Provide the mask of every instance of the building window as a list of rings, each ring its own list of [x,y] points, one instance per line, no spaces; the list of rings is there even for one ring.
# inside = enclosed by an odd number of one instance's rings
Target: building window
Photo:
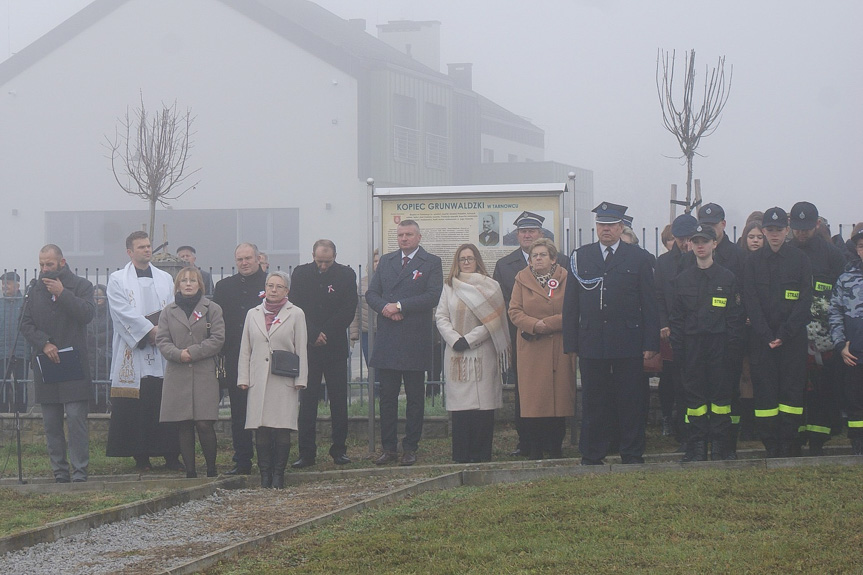
[[[482,163],[494,163],[494,150],[487,148],[483,148],[482,157]]]
[[[417,129],[417,108],[415,99],[406,96],[395,94],[393,98],[393,156],[395,160],[407,163],[417,164],[419,155],[419,133]]]
[[[425,138],[425,162],[428,167],[442,170],[446,170],[448,166],[448,132],[447,111],[445,107],[426,102],[424,120],[426,133]]]

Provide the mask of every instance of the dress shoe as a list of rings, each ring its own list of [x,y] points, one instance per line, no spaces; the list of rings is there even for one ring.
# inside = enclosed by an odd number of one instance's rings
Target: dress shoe
[[[225,473],[225,475],[251,475],[251,465],[245,466],[247,465],[242,465],[236,464],[233,468]]]
[[[59,478],[55,478],[55,483],[70,483],[70,479],[66,478],[61,478],[57,477]]]
[[[382,465],[394,462],[398,460],[398,453],[389,451],[385,451],[373,462],[377,465]]]
[[[581,458],[581,465],[590,466],[597,466],[604,465],[604,462],[600,459]]]
[[[177,471],[186,471],[186,469],[182,462],[179,461],[179,459],[166,458],[164,467],[166,470]]]
[[[344,465],[352,463],[351,459],[344,454],[339,454],[341,455],[333,456],[333,462],[337,465]]]
[[[402,456],[399,463],[400,466],[412,466],[417,462],[417,458],[415,452],[411,451],[405,451]]]
[[[307,458],[301,457],[290,465],[294,469],[300,469],[308,467],[315,465],[315,460]]]

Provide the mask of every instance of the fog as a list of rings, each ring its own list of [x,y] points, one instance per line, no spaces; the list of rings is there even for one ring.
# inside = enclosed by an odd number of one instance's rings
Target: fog
[[[680,61],[685,50],[696,49],[699,88],[703,84],[705,66],[713,66],[721,54],[734,70],[730,98],[717,132],[702,141],[694,165],[695,177],[701,179],[704,198],[724,205],[730,225],[740,225],[750,211],[807,199],[815,202],[834,227],[863,219],[860,185],[863,153],[863,33],[863,3],[852,1],[803,2],[798,0],[712,3],[671,0],[645,2],[605,0],[542,0],[531,3],[513,0],[437,0],[317,0],[320,5],[344,18],[366,18],[368,31],[376,36],[376,24],[401,19],[441,21],[441,70],[450,62],[472,62],[474,90],[535,123],[546,132],[546,158],[594,170],[594,199],[629,204],[637,228],[667,223],[669,186],[674,182],[682,192],[687,174],[673,136],[663,129],[655,82],[657,48],[676,49]],[[88,3],[83,0],[5,0],[0,6],[0,57],[7,58]]]

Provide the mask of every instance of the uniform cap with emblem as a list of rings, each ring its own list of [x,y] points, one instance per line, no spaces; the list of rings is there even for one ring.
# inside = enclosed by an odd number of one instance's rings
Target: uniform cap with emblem
[[[725,220],[725,213],[723,208],[717,204],[713,203],[708,203],[700,208],[698,211],[698,221],[701,223],[715,224]]]
[[[528,211],[524,211],[515,219],[514,224],[517,229],[530,229],[541,228],[545,218],[543,216]]]
[[[815,228],[817,224],[819,215],[816,207],[813,203],[802,201],[804,202],[798,202],[791,208],[790,223],[790,227],[794,230],[810,230]]]
[[[788,226],[788,216],[784,209],[777,207],[773,207],[764,212],[762,219],[762,228],[770,226],[783,228]]]
[[[608,202],[603,202],[592,210],[596,215],[594,220],[598,223],[617,223],[625,220],[625,213],[628,207]],[[628,221],[631,223],[631,217]]]
[[[698,222],[696,218],[690,214],[682,214],[673,220],[671,232],[674,237],[681,238],[686,238],[692,236],[698,224]]]
[[[705,238],[709,240],[717,240],[716,233],[712,226],[707,225],[703,224],[698,224],[695,229],[691,237],[692,240],[698,237]]]

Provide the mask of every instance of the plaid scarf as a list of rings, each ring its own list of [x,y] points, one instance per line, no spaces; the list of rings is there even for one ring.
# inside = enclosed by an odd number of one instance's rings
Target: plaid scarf
[[[510,342],[508,326],[506,322],[506,308],[499,284],[489,277],[478,273],[462,273],[452,279],[453,292],[488,330],[498,356],[501,374],[505,373],[509,365]],[[460,372],[464,366],[458,366],[455,372]],[[454,325],[457,330],[459,326]]]

